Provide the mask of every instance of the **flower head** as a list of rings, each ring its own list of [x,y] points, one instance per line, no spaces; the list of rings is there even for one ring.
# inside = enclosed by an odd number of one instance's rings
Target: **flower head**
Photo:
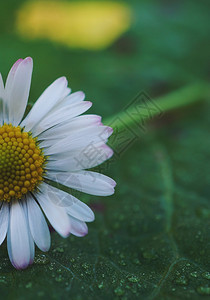
[[[25,59],[19,59],[13,66],[8,75],[5,86],[0,73],[0,243],[1,245],[7,236],[7,244],[9,257],[14,267],[21,269],[25,268],[34,261],[34,242],[41,251],[48,251],[50,247],[50,232],[45,217],[58,233],[63,237],[67,237],[70,233],[79,236],[87,235],[88,229],[86,223],[94,220],[94,214],[88,206],[69,193],[53,186],[53,181],[75,190],[93,195],[107,196],[114,193],[115,182],[110,178],[99,173],[87,170],[100,164],[111,157],[113,152],[106,144],[109,137],[112,133],[112,128],[102,125],[100,116],[92,115],[80,115],[90,108],[92,102],[84,101],[85,96],[83,92],[72,93],[68,87],[66,78],[62,77],[53,82],[43,93],[36,102],[27,116],[23,119],[28,100],[33,64],[33,60],[29,57]]]

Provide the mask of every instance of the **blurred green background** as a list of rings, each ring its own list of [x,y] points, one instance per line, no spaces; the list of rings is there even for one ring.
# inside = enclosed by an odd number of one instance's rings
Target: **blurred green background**
[[[46,255],[38,251],[34,265],[24,271],[15,271],[8,260],[5,244],[0,253],[0,290],[4,299],[46,298],[57,299],[61,297],[65,299],[176,299],[202,299],[210,294],[209,279],[209,222],[210,212],[209,201],[210,193],[209,156],[210,142],[209,138],[210,112],[209,101],[204,101],[187,108],[168,113],[148,124],[145,133],[141,132],[141,138],[124,150],[104,172],[118,182],[116,194],[108,198],[91,197],[80,195],[80,199],[88,202],[95,212],[97,221],[89,225],[89,234],[83,239],[71,237],[65,240],[53,232],[51,250]],[[30,98],[32,104],[43,90],[54,80],[61,76],[66,76],[73,91],[82,90],[86,93],[86,99],[94,102],[90,112],[100,114],[106,119],[123,110],[140,91],[145,91],[153,99],[159,97],[186,85],[209,80],[210,27],[209,22],[209,1],[159,1],[133,0],[121,2],[87,1],[76,1],[76,9],[73,1],[55,1],[58,9],[56,14],[43,8],[43,1],[37,1],[38,17],[34,23],[29,21],[33,18],[34,3],[30,6],[31,1],[11,0],[0,2],[0,71],[5,79],[11,66],[18,58],[30,56],[34,59],[34,68]],[[38,31],[33,31],[34,25],[39,26]],[[24,10],[24,17],[19,17]],[[50,7],[52,1],[47,1]],[[62,11],[62,5],[67,5]]]

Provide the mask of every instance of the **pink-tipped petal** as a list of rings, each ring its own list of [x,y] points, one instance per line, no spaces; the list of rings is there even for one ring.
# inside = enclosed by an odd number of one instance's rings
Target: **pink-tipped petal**
[[[71,227],[71,233],[76,236],[79,237],[83,237],[88,234],[88,228],[85,222],[79,220],[73,217],[70,217]]]
[[[9,123],[12,123],[16,127],[20,122],[23,117],[27,104],[30,89],[32,72],[33,66],[33,62],[32,58],[28,57],[23,60],[21,59],[16,62],[13,66],[9,74],[6,82],[5,91],[5,100],[8,110],[8,119]]]
[[[96,172],[89,171],[67,172],[61,172],[49,171],[46,175],[47,178],[62,184],[66,186],[85,193],[98,196],[108,196],[113,194],[114,192],[114,187],[116,186],[116,182],[112,179],[107,176],[104,175]]]

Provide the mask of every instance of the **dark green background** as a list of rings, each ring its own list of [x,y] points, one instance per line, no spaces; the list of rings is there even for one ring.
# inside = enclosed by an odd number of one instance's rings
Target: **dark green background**
[[[8,258],[5,243],[0,249],[0,286],[1,296],[5,299],[59,298],[70,299],[204,299],[210,295],[209,251],[210,185],[209,163],[210,159],[210,140],[209,136],[210,118],[210,104],[208,100],[186,108],[169,113],[163,113],[162,117],[150,122],[143,131],[137,133],[140,139],[131,145],[106,167],[104,172],[118,181],[115,195],[106,198],[80,195],[80,199],[88,202],[95,212],[97,221],[89,225],[89,234],[84,238],[71,237],[65,240],[53,232],[51,250],[46,254],[36,251],[35,263],[25,271],[17,271],[11,265]],[[125,2],[130,6],[133,13],[133,20],[131,29],[106,50],[95,52],[83,50],[74,50],[46,41],[27,41],[15,34],[15,13],[24,1],[11,0],[0,4],[0,70],[5,79],[11,65],[20,57],[32,56],[34,60],[34,69],[30,100],[32,104],[43,90],[57,77],[65,75],[73,91],[84,90],[88,99],[94,102],[90,112],[100,114],[105,118],[122,111],[138,92],[144,90],[153,99],[187,84],[203,80],[209,80],[209,57],[210,50],[209,1],[141,1],[133,0]]]

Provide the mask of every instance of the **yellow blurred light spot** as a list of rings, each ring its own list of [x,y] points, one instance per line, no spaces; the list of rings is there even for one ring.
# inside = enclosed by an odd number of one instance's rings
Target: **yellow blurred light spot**
[[[125,4],[113,2],[86,2],[40,1],[28,2],[18,11],[16,27],[20,35],[32,39],[46,39],[66,45],[72,48],[82,48],[94,50],[103,49],[107,47],[111,44],[123,33],[130,27],[131,19],[131,13],[129,7]]]

